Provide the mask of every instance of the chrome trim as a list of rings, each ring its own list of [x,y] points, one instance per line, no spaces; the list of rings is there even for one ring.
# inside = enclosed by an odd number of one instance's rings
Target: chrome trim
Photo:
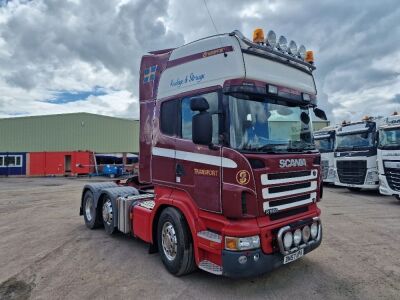
[[[289,250],[285,250],[284,247],[282,238],[285,233],[290,230],[291,230],[291,227],[289,226],[282,227],[278,232],[277,238],[278,242],[278,244],[281,254],[286,255],[290,254],[296,251],[311,245],[315,243],[317,243],[321,240],[322,226],[321,222],[319,217],[315,217],[311,220],[318,223],[318,234],[315,240],[310,240],[306,243],[302,243],[302,244],[296,247],[294,247]]]

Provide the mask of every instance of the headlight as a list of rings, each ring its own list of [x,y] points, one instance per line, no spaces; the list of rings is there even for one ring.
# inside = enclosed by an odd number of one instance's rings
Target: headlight
[[[300,229],[296,229],[293,236],[293,240],[296,247],[297,246],[300,244],[302,237],[302,231]]]
[[[292,232],[289,231],[285,233],[283,239],[284,248],[287,250],[290,249],[293,243],[293,237]]]
[[[301,45],[298,50],[298,55],[300,58],[304,60],[305,58],[306,53],[306,49],[304,45]]]
[[[295,41],[291,40],[293,41],[290,41],[288,50],[289,54],[294,55],[298,54],[297,53],[297,43],[296,45]]]
[[[366,178],[366,182],[364,183],[369,184],[374,184],[379,180],[378,176],[378,172],[375,170],[371,170],[369,171],[368,172]]]
[[[288,51],[287,50],[287,40],[284,36],[280,36],[279,40],[278,41],[278,49],[284,52]]]
[[[241,238],[235,237],[228,237],[230,236],[225,237],[225,248],[226,250],[237,251],[255,249],[260,247],[260,239],[258,235],[254,236],[248,237],[239,237]]]
[[[310,237],[310,227],[307,225],[303,227],[302,232],[303,240],[306,244],[307,243]]]
[[[315,221],[311,226],[311,229],[310,230],[312,239],[315,239],[317,237],[318,231],[318,225]]]
[[[265,41],[267,45],[268,45],[273,48],[275,47],[276,43],[276,35],[274,31],[270,30],[267,35],[266,41]]]

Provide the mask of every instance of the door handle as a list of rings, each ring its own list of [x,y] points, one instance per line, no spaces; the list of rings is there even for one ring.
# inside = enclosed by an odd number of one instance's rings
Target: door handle
[[[176,168],[175,173],[176,171],[176,176],[184,176],[185,174],[184,169],[182,164],[178,163],[177,165],[176,163]]]

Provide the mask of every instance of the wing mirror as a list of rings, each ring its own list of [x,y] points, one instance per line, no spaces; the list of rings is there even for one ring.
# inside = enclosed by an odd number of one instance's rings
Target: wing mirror
[[[313,109],[315,116],[316,116],[321,119],[323,120],[327,120],[327,118],[326,113],[322,110],[318,108],[314,108],[314,111]]]

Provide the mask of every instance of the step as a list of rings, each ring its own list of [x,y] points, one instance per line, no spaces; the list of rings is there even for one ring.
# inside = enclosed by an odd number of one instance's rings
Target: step
[[[146,200],[148,201],[143,201],[139,203],[139,206],[143,207],[147,209],[151,210],[153,209],[155,205],[155,201],[153,200]]]
[[[201,261],[198,267],[203,270],[210,273],[217,275],[222,275],[223,271],[223,268],[220,266],[212,262],[207,260],[202,260],[204,261]]]

